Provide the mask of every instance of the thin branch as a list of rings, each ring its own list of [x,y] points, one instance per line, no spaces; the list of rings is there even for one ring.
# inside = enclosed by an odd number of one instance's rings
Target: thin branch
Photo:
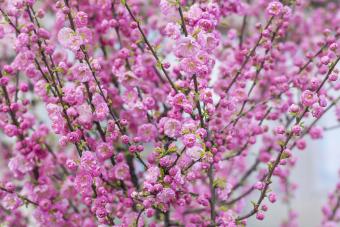
[[[126,1],[124,5],[132,19],[137,25],[137,27],[142,36],[144,41],[150,50],[152,54],[156,60],[162,71],[166,77],[171,86],[175,91],[177,94],[178,92],[178,90],[175,85],[172,81],[168,73],[165,69],[162,62],[160,60],[154,49],[147,38],[142,28],[141,29],[140,21],[135,17]]]

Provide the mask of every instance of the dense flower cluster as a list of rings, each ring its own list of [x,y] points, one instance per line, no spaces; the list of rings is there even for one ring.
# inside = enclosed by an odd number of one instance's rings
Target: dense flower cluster
[[[31,223],[41,226],[223,226],[231,227],[244,226],[250,218],[265,219],[267,210],[278,200],[287,201],[297,186],[287,179],[296,163],[296,152],[309,148],[305,138],[322,139],[327,130],[336,129],[340,121],[340,86],[337,65],[340,60],[340,6],[338,1],[292,0],[153,0],[149,1],[137,0],[2,0],[0,4],[0,152],[1,157],[0,192],[0,223],[15,227],[26,226]],[[323,209],[323,226],[338,226],[340,222],[340,190],[339,184]],[[339,122],[327,129],[317,124],[326,112],[333,112]],[[297,213],[291,209],[288,219],[281,226],[293,227],[297,225]],[[272,182],[278,183],[279,187],[273,191]]]

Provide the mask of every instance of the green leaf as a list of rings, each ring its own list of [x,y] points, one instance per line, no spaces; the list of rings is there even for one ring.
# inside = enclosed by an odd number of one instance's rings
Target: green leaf
[[[56,67],[51,71],[59,73],[64,73],[64,70],[60,67]]]
[[[163,151],[163,149],[159,147],[155,148],[155,151],[158,153],[162,153]]]
[[[224,189],[226,184],[226,180],[224,179],[218,178],[214,180],[213,185],[215,188],[219,188]]]
[[[269,161],[268,166],[269,171],[271,171],[272,170],[274,166],[272,162],[270,162]]]
[[[2,75],[4,76],[8,76],[9,75],[6,71],[2,71]]]
[[[124,5],[126,5],[126,0],[121,0],[121,3]]]
[[[228,211],[228,206],[224,205],[223,204],[220,208],[220,210],[225,212]]]
[[[162,64],[159,60],[156,64],[156,66],[159,70],[160,69],[162,68]]]
[[[203,111],[203,113],[202,113],[204,118],[209,118],[209,115],[207,111]]]
[[[290,113],[293,117],[297,117],[299,115],[296,113],[292,112]]]
[[[45,87],[47,94],[49,94],[51,89],[51,85],[50,84],[46,84]]]
[[[301,120],[300,125],[302,128],[305,128],[304,123],[306,122],[302,121]]]
[[[177,147],[175,146],[171,146],[170,148],[169,146],[168,153],[173,153],[177,151]]]
[[[281,140],[280,139],[277,143],[279,144],[277,145],[284,146],[285,145],[285,141]]]
[[[285,159],[289,158],[289,154],[285,152],[283,152],[281,156],[281,159]]]

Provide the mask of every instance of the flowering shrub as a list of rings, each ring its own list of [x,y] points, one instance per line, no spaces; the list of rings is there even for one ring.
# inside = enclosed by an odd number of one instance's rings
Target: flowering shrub
[[[267,210],[278,200],[287,200],[297,186],[287,179],[296,162],[296,151],[308,149],[305,138],[323,139],[324,131],[337,128],[337,122],[330,128],[323,128],[317,124],[324,114],[333,111],[340,122],[340,88],[337,65],[340,59],[340,9],[338,1],[295,0],[196,0],[80,0],[39,1],[31,0],[1,0],[0,5],[1,18],[0,31],[0,121],[1,137],[0,222],[9,226],[27,226],[29,222],[44,226],[239,226],[247,225],[249,218],[265,219]],[[338,226],[340,221],[340,183],[323,209],[323,226]],[[297,215],[292,209],[283,226],[297,226]],[[281,187],[272,188],[272,182],[277,182]]]

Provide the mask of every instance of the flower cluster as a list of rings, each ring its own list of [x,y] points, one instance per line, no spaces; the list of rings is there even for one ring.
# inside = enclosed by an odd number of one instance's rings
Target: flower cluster
[[[278,200],[288,201],[296,187],[295,183],[288,180],[292,169],[297,165],[296,151],[308,149],[308,138],[315,140],[327,137],[327,131],[339,128],[340,116],[340,84],[338,80],[340,55],[340,7],[337,1],[317,3],[311,0],[281,1],[213,0],[209,1],[173,0],[140,1],[136,0],[56,0],[2,0],[0,4],[0,149],[0,225],[13,226],[27,226],[28,222],[44,226],[245,226],[250,218],[265,220],[267,210]],[[323,209],[323,226],[338,226],[340,221],[339,185]],[[324,114],[334,111],[336,121],[333,126],[325,127],[319,123]],[[283,222],[283,226],[296,226],[298,214],[290,209],[288,220]],[[279,184],[278,190],[273,190],[272,183]],[[250,201],[256,195],[255,202]]]

